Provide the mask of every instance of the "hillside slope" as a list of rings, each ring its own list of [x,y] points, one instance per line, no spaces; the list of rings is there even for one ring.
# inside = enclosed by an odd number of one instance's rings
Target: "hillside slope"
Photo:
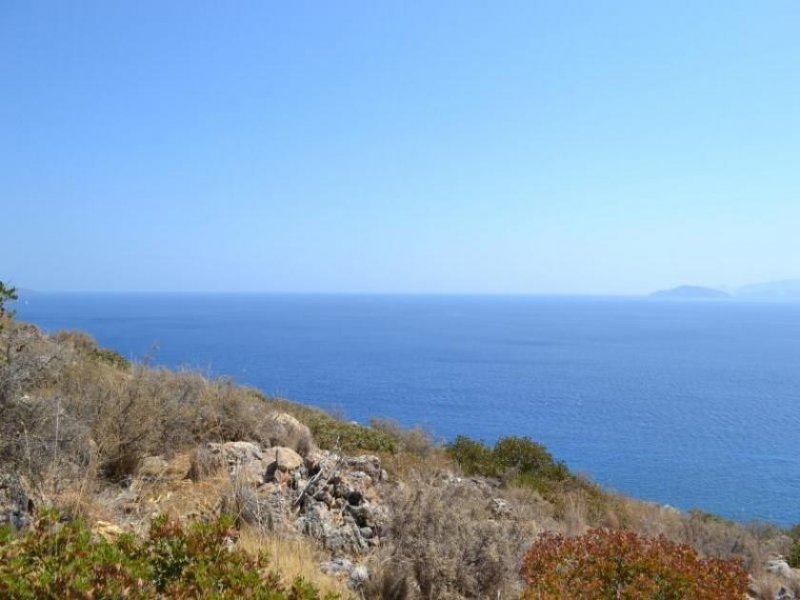
[[[269,549],[286,580],[301,574],[325,592],[371,598],[447,598],[516,597],[523,591],[519,567],[525,551],[543,531],[577,535],[591,527],[624,528],[646,536],[662,534],[674,541],[689,544],[706,556],[739,558],[756,578],[765,580],[765,557],[787,553],[791,540],[775,527],[742,527],[700,512],[684,514],[673,509],[612,494],[575,475],[532,440],[505,437],[492,447],[462,437],[445,447],[434,445],[424,431],[403,429],[390,422],[377,420],[370,427],[340,420],[314,408],[274,398],[224,380],[130,363],[112,350],[101,349],[86,334],[67,331],[48,336],[32,325],[3,319],[0,336],[0,523],[24,530],[48,507],[56,507],[66,520],[82,519],[96,535],[113,540],[126,531],[144,536],[156,514],[185,523],[234,515],[236,528],[235,545],[251,553]]]

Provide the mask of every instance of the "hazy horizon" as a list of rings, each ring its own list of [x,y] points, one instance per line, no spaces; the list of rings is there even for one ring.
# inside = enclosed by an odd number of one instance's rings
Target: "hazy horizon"
[[[646,298],[657,292],[671,291],[680,288],[706,288],[728,293],[730,299],[743,300],[762,300],[768,297],[749,296],[739,294],[742,289],[754,286],[770,286],[778,284],[792,284],[800,289],[800,279],[788,279],[768,282],[755,282],[741,286],[709,286],[698,284],[685,284],[638,293],[603,293],[581,292],[566,293],[554,292],[491,292],[458,291],[454,292],[398,291],[328,291],[322,290],[312,291],[273,290],[269,291],[257,290],[214,291],[208,290],[137,290],[79,289],[69,290],[47,289],[34,289],[22,286],[17,288],[20,294],[79,295],[206,295],[268,295],[329,296],[479,296],[516,297],[554,297],[577,298],[583,297],[612,298]],[[800,299],[800,295],[794,294],[787,299],[796,300]],[[781,299],[780,296],[772,296],[773,299]],[[19,298],[24,301],[25,297]]]
[[[191,3],[5,3],[0,11],[0,138],[0,193],[4,221],[0,278],[33,290],[132,292],[362,293],[640,295],[685,284],[732,289],[746,284],[800,278],[796,227],[800,220],[799,140],[800,38],[796,34],[800,4],[786,0],[758,3],[722,1],[652,5],[629,1],[605,5],[589,2],[436,3],[432,6],[294,3],[290,5]]]

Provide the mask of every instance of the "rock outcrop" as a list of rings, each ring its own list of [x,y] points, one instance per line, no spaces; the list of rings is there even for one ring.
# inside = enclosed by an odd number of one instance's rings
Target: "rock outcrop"
[[[378,457],[370,455],[346,456],[330,451],[312,451],[304,458],[289,447],[262,448],[251,442],[228,442],[223,444],[211,443],[195,455],[211,456],[225,467],[234,485],[233,497],[228,501],[237,507],[235,512],[251,523],[269,529],[291,529],[315,539],[334,557],[355,557],[378,545],[390,515],[381,501],[387,476]]]

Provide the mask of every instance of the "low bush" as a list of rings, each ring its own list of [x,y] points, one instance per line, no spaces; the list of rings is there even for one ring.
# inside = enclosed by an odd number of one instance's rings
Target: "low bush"
[[[472,440],[464,436],[458,436],[447,448],[447,453],[460,467],[465,474],[501,478],[505,483],[530,487],[546,495],[551,493],[555,484],[567,482],[580,483],[569,471],[564,463],[555,461],[550,453],[541,445],[526,437],[511,436],[500,438],[492,449],[481,442]]]
[[[553,533],[543,534],[525,556],[521,572],[527,587],[523,597],[532,600],[560,600],[564,598],[581,598],[587,600],[624,599],[693,600],[717,600],[723,598],[744,598],[748,588],[748,576],[738,561],[699,558],[697,552],[688,546],[671,542],[664,537],[644,538],[632,532],[594,529],[579,537],[569,538]]]
[[[520,590],[518,572],[521,557],[534,537],[533,522],[529,514],[517,514],[511,509],[508,514],[499,514],[491,490],[470,483],[420,477],[394,495],[391,501],[391,519],[387,529],[383,560],[379,560],[373,576],[363,594],[370,600],[402,600],[406,598],[422,598],[428,600],[451,600],[463,598],[496,598],[517,597]]]
[[[789,535],[792,541],[786,557],[789,565],[793,568],[800,568],[800,524],[799,524],[792,527],[788,532]]]
[[[483,443],[464,436],[459,436],[447,446],[447,453],[466,475],[480,475],[488,477],[499,477],[501,473],[500,465],[491,449]]]
[[[400,452],[409,453],[423,458],[428,456],[436,450],[436,445],[431,436],[427,431],[420,427],[415,427],[407,429],[392,419],[380,418],[374,418],[370,420],[370,426],[374,429],[385,434],[396,441],[397,449]]]
[[[33,326],[11,321],[0,333],[0,460],[0,466],[11,466],[33,479],[40,479],[46,474],[64,474],[75,471],[113,481],[124,481],[133,474],[144,457],[155,454],[170,455],[187,451],[203,443],[244,440],[268,444],[276,430],[272,418],[275,407],[260,394],[224,379],[210,380],[196,373],[171,371],[138,364],[131,365],[117,353],[99,348],[90,336],[77,332],[63,332],[48,336]],[[353,445],[356,435],[382,437],[366,428],[342,424],[345,439]],[[294,445],[298,448],[310,446],[311,440],[296,439]]]
[[[22,600],[57,599],[61,600],[126,598],[135,599],[169,598],[176,599],[214,598],[220,600],[244,598],[270,600],[318,600],[321,596],[314,586],[299,577],[290,585],[283,584],[279,575],[270,570],[267,557],[263,554],[256,556],[228,547],[231,537],[237,535],[226,518],[210,523],[194,523],[188,530],[163,518],[154,519],[148,539],[139,540],[131,535],[123,535],[112,541],[94,537],[89,529],[78,521],[62,524],[52,512],[41,519],[21,537],[15,539],[9,531],[0,533],[0,597]],[[331,594],[325,597],[331,600],[339,597]]]
[[[126,369],[130,367],[130,362],[121,355],[117,351],[105,348],[100,348],[94,338],[84,332],[67,330],[55,333],[51,338],[59,345],[70,348],[80,356],[108,364],[122,369]]]

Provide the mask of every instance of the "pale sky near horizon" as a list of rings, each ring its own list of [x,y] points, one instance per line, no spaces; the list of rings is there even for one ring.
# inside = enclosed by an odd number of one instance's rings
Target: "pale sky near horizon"
[[[0,278],[39,290],[540,293],[639,293],[681,284],[730,285],[800,277],[800,5],[794,1],[534,2],[37,2],[6,0],[0,4]]]

